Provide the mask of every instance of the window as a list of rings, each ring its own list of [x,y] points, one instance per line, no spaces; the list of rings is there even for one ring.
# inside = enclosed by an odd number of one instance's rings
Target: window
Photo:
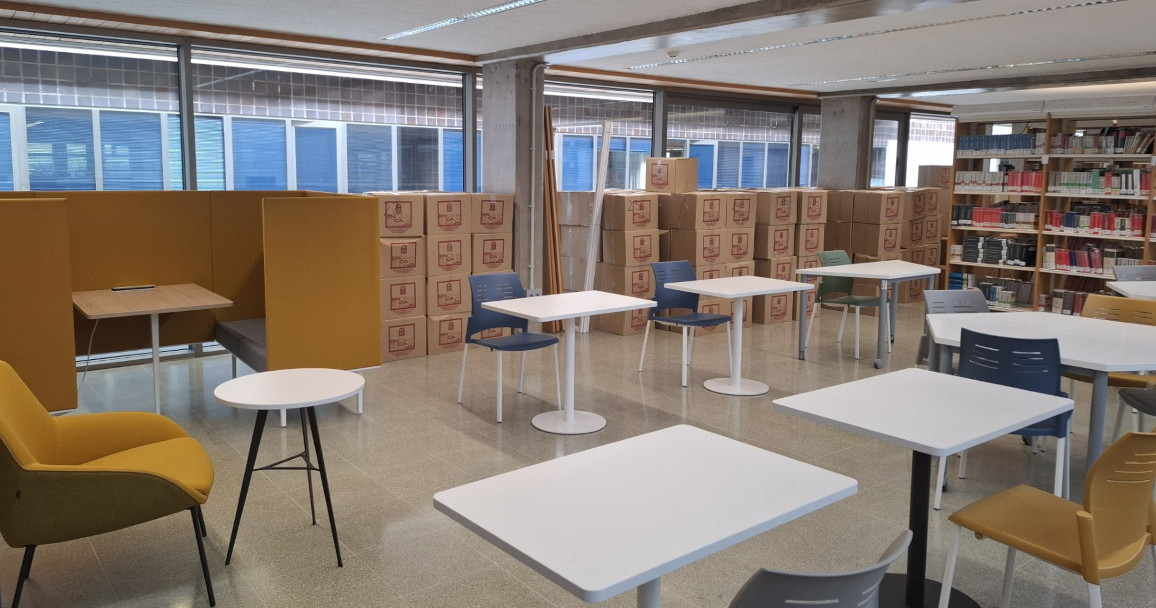
[[[763,187],[765,183],[764,176],[764,159],[766,155],[766,145],[761,143],[752,143],[748,142],[743,144],[742,151],[742,171],[741,186],[744,187],[756,188]]]
[[[714,188],[715,146],[713,143],[692,142],[689,147],[689,157],[698,159],[698,187],[701,189],[709,189]]]
[[[332,127],[318,127],[294,126],[295,148],[296,187],[300,189],[334,193],[338,192],[337,142],[337,129]]]
[[[446,129],[442,133],[442,175],[443,181],[442,190],[449,192],[464,190],[464,161],[462,141],[462,131]]]
[[[899,119],[877,119],[874,124],[873,141],[873,148],[871,160],[871,173],[870,186],[875,187],[887,187],[896,185],[896,174],[898,155],[898,145]]]
[[[96,190],[96,184],[92,111],[75,109],[28,107],[26,113],[30,190]]]
[[[784,187],[789,185],[789,144],[781,143],[772,143],[768,145],[768,151],[766,165],[766,187]]]
[[[392,127],[352,124],[347,126],[347,156],[349,192],[356,193],[380,190],[393,190]]]
[[[226,190],[224,117],[202,116],[196,116],[194,121],[197,186],[198,190]]]
[[[15,180],[13,164],[11,129],[11,115],[8,113],[0,113],[0,190],[11,191],[15,189]]]
[[[688,155],[699,159],[699,187],[757,187],[790,185],[789,158],[794,114],[786,111],[770,111],[743,107],[698,105],[671,103],[668,113],[668,153],[677,150],[683,138],[691,140]]]
[[[555,169],[561,171],[561,191],[589,191],[594,189],[593,178],[593,158],[594,152],[593,137],[578,135],[562,135],[562,147],[561,164]]]
[[[101,111],[99,115],[103,185],[103,190],[160,190],[164,189],[161,126],[161,115],[156,113],[109,111]]]
[[[233,190],[283,190],[287,188],[286,125],[284,121],[276,120],[250,119],[233,118],[231,122],[232,131],[233,169]]]
[[[741,143],[734,141],[719,141],[718,148],[716,187],[723,188],[733,188],[739,186],[741,165]]]
[[[398,127],[398,189],[403,190],[437,190],[439,186],[439,132],[435,129],[412,127]]]
[[[818,186],[818,177],[821,125],[821,114],[804,113],[801,141],[799,176],[799,185],[813,187]]]
[[[555,149],[564,155],[555,168],[563,190],[594,190],[602,136],[609,136],[609,153],[605,188],[641,188],[646,156],[649,156],[649,141],[652,131],[653,93],[646,91],[618,89],[563,83],[548,82],[545,87],[545,102],[551,108],[553,126],[562,132],[561,139],[556,141]],[[609,122],[609,132],[603,133],[605,122]]]

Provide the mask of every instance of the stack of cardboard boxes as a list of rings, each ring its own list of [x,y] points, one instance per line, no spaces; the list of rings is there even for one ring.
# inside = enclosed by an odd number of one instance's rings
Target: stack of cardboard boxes
[[[796,269],[819,267],[818,253],[825,248],[828,191],[814,189],[780,188],[756,191],[755,273],[759,276],[791,281],[797,280]],[[799,317],[797,294],[777,294],[755,297],[753,308],[754,322],[771,323],[789,321]],[[807,311],[814,305],[811,298]],[[808,279],[814,284],[818,279]]]
[[[594,287],[598,290],[641,298],[652,298],[654,294],[654,278],[651,263],[659,260],[658,196],[655,192],[635,191],[610,191],[604,196],[601,224],[601,262],[597,264]],[[594,328],[614,334],[627,335],[644,331],[648,316],[648,309],[602,315],[592,318]]]
[[[381,235],[381,265],[383,362],[461,350],[471,306],[469,275],[512,271],[512,235],[513,197],[507,195],[456,193],[375,193],[379,200]]]
[[[564,291],[584,291],[587,268],[589,233],[592,222],[595,203],[595,193],[586,191],[558,191],[558,213],[560,228],[560,259]],[[596,247],[594,253],[596,261],[601,253]]]

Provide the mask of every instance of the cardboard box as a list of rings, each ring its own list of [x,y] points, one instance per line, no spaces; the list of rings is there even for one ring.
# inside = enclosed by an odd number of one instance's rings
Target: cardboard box
[[[825,223],[828,219],[828,190],[821,190],[803,189],[798,191],[799,193],[797,218],[798,224],[818,224]]]
[[[877,256],[890,253],[898,253],[900,246],[900,236],[901,228],[899,224],[880,224],[856,223],[852,225],[851,244],[850,253],[862,253]]]
[[[563,191],[558,193],[558,208],[560,225],[569,226],[582,226],[587,227],[591,225],[593,212],[595,205],[595,193],[584,191]]]
[[[926,213],[926,190],[917,188],[906,189],[907,195],[904,204],[903,216],[905,222],[923,218]]]
[[[730,263],[725,265],[724,276],[730,277],[745,276],[750,276],[754,275],[755,261],[751,261]]]
[[[450,235],[432,235],[426,237],[427,276],[469,273],[472,269],[472,235],[468,233]]]
[[[795,224],[787,225],[770,225],[758,224],[755,228],[755,239],[754,258],[771,259],[795,255],[795,238],[796,228]]]
[[[470,207],[471,225],[471,233],[513,233],[514,199],[513,194],[477,193],[472,195]]]
[[[472,309],[472,302],[469,275],[462,274],[429,277],[426,283],[426,294],[425,298],[426,314],[430,316],[464,313],[468,314]]]
[[[899,302],[903,303],[918,302],[923,301],[923,291],[926,286],[926,280],[914,280],[912,281],[905,281],[898,284],[897,298]],[[925,256],[927,251],[925,247],[919,246],[910,249],[910,262],[917,264],[925,264]]]
[[[427,310],[426,289],[426,280],[424,276],[410,276],[406,277],[392,277],[381,280],[381,320],[388,320],[425,315]]]
[[[727,216],[726,221],[728,227],[735,228],[745,228],[755,226],[757,213],[755,207],[755,201],[756,193],[743,191],[739,191],[731,193],[733,197],[726,207]]]
[[[828,213],[827,222],[850,222],[854,221],[854,198],[856,190],[833,190],[828,192]]]
[[[825,241],[825,230],[826,224],[801,224],[797,226],[796,240],[795,238],[796,249],[795,254],[800,256],[816,254],[824,249]]]
[[[839,250],[848,251],[850,247],[851,228],[852,224],[848,222],[827,222],[824,234],[824,250]]]
[[[794,256],[783,257],[768,260],[756,259],[754,262],[755,266],[754,275],[759,276],[789,281],[797,281],[795,273],[798,258]]]
[[[669,260],[688,260],[696,267],[706,265],[725,263],[729,261],[740,261],[738,260],[729,260],[729,231],[721,229],[717,230],[670,230],[670,243]]]
[[[427,355],[450,353],[456,353],[460,355],[463,349],[465,335],[469,313],[431,316],[427,318],[426,334],[427,338]]]
[[[923,221],[923,243],[927,244],[934,242],[938,242],[939,238],[945,235],[940,233],[940,226],[939,215],[925,217]]]
[[[734,194],[720,192],[689,192],[680,194],[667,194],[659,197],[659,229],[704,230],[727,228],[727,216],[726,205],[733,201]]]
[[[380,237],[419,237],[424,235],[424,193],[414,193],[377,192],[371,194],[378,199],[378,209]]]
[[[479,233],[472,235],[472,273],[476,274],[512,271],[513,251],[513,238],[511,233]]]
[[[657,194],[644,192],[624,192],[605,195],[603,205],[601,226],[604,230],[627,231],[645,230],[658,228],[658,220],[659,210]]]
[[[757,224],[772,225],[792,225],[797,223],[798,204],[799,192],[795,190],[781,189],[758,190],[755,201],[756,209],[755,215]]]
[[[754,323],[766,324],[790,321],[794,320],[794,302],[798,297],[793,293],[784,293],[759,296],[754,297],[751,317]]]
[[[711,265],[696,266],[695,268],[696,280],[702,280],[720,278],[727,276],[726,272],[727,264],[713,264]]]
[[[753,226],[745,228],[738,228],[727,230],[727,239],[731,245],[728,247],[729,255],[725,256],[725,263],[742,262],[748,262],[754,260],[754,236],[755,228]]]
[[[900,246],[904,248],[908,248],[921,245],[924,239],[923,235],[924,223],[925,219],[915,219],[917,220],[905,221],[900,224],[901,228]]]
[[[918,169],[917,185],[921,187],[931,187],[936,188],[949,189],[954,186],[953,179],[953,167],[949,165],[921,165]]]
[[[907,193],[893,190],[873,190],[871,191],[855,191],[853,206],[853,222],[868,224],[893,224],[901,221]]]
[[[950,201],[948,191],[940,188],[924,188],[925,198],[925,216],[929,217],[939,215],[945,212],[949,213],[949,209]]]
[[[427,351],[426,331],[427,325],[426,317],[422,316],[384,321],[382,325],[382,362],[387,362],[425,356]]]
[[[591,317],[591,326],[601,331],[618,335],[629,335],[640,334],[645,331],[649,316],[649,309],[638,309],[619,313],[605,314]]]
[[[661,231],[657,230],[627,231],[616,231],[604,230],[602,234],[602,262],[623,266],[643,266],[659,260],[659,236]]]
[[[447,194],[425,194],[426,228],[427,236],[454,234],[469,234],[472,230],[472,218],[470,209],[473,195],[468,193],[451,193]]]
[[[698,189],[698,163],[697,158],[675,158],[653,157],[646,160],[644,190],[653,192],[676,193],[689,192]]]
[[[937,242],[929,244],[925,243],[924,248],[925,246],[924,264],[930,266],[935,266],[940,267],[944,265],[942,258],[943,249],[939,241],[935,241]]]
[[[655,293],[655,280],[651,266],[623,266],[601,263],[597,265],[595,279],[595,289],[602,291],[647,299],[653,298]]]
[[[396,238],[380,238],[380,247],[381,263],[380,261],[381,278],[386,278],[408,276],[425,276],[427,268],[426,257],[425,237],[400,237]]]

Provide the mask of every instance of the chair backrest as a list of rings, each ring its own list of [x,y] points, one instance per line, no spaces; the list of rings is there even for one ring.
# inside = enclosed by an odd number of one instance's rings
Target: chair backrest
[[[851,295],[854,285],[854,278],[848,277],[824,276],[821,281],[817,291],[817,297],[821,299],[825,295],[829,293],[841,293]],[[829,251],[820,251],[818,255],[821,266],[826,267],[831,266],[848,265],[853,262],[845,250],[831,250]]]
[[[1097,294],[1090,294],[1085,301],[1081,314],[1082,317],[1096,318],[1148,325],[1156,325],[1156,301]]]
[[[1156,265],[1131,265],[1125,266],[1117,265],[1113,267],[1113,271],[1116,281],[1138,281],[1142,280],[1147,281],[1156,280]]]
[[[525,297],[524,289],[516,272],[476,275],[469,276],[471,291],[472,309],[467,324],[467,340],[471,342],[476,334],[486,330],[498,328],[508,328],[524,332],[528,331],[528,320],[503,313],[487,310],[480,305],[486,302],[520,298]]]
[[[0,442],[16,463],[24,469],[35,463],[55,464],[57,435],[55,421],[7,362],[0,361]]]
[[[689,260],[676,260],[678,261],[652,262],[652,269],[655,279],[655,294],[654,299],[657,305],[649,310],[649,316],[652,320],[658,312],[671,309],[687,309],[693,312],[698,312],[699,295],[695,294],[666,288],[667,283],[687,281],[692,281],[696,279],[694,269]]]
[[[998,336],[972,331],[965,328],[961,330],[959,376],[1050,395],[1061,395],[1061,367],[1058,339],[1032,339]]]
[[[954,313],[986,313],[990,311],[989,304],[987,300],[980,291],[971,289],[962,290],[958,289],[952,290],[924,290],[925,308],[927,314]]]
[[[1080,513],[1077,520],[1085,570],[1082,574],[1088,582],[1098,583],[1101,577],[1118,575],[1130,569],[1142,558],[1147,547],[1152,541],[1152,531],[1156,529],[1156,505],[1153,500],[1153,492],[1156,481],[1156,433],[1127,433],[1105,450],[1092,465],[1085,483],[1084,496],[1084,512]]]
[[[906,552],[912,538],[911,530],[904,530],[891,544],[877,563],[859,570],[841,573],[793,573],[764,569],[756,573],[750,578],[731,603],[731,608],[797,608],[801,606],[841,606],[849,608],[876,608],[878,604],[878,589],[888,567]]]

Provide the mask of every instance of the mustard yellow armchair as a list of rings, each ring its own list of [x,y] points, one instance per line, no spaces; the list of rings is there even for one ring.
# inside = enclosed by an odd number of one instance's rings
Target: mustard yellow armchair
[[[200,506],[206,502],[214,480],[213,465],[201,444],[168,418],[151,413],[127,412],[50,416],[8,363],[0,361],[0,494],[0,533],[9,547],[26,549],[11,607],[17,608],[24,581],[28,578],[36,546],[66,541],[118,530],[186,510],[191,513],[210,605],[216,606],[203,541],[206,531]]]

